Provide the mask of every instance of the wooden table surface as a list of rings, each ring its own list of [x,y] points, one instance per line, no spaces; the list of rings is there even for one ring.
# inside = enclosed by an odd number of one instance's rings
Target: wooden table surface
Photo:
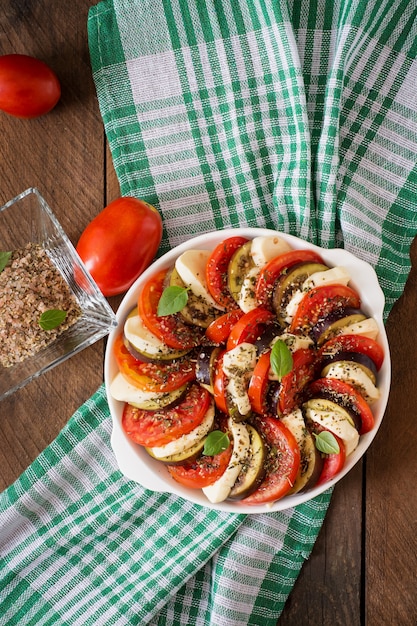
[[[417,480],[417,272],[412,270],[403,296],[392,312],[387,325],[392,355],[392,388],[388,407],[382,426],[365,458],[335,489],[329,511],[310,559],[305,564],[279,621],[280,626],[320,625],[417,626],[417,497],[414,490]],[[107,146],[91,74],[86,27],[88,8],[95,0],[73,0],[69,3],[46,0],[2,0],[0,16],[0,54],[17,52],[33,55],[47,62],[58,73],[62,86],[62,97],[56,108],[46,116],[28,122],[0,113],[0,204],[31,186],[37,186],[54,211],[74,244],[91,218],[120,193]],[[55,437],[73,413],[98,387],[103,379],[103,357],[105,344],[103,340],[0,403],[0,489],[7,488]],[[410,251],[417,266],[417,244]],[[109,302],[116,309],[119,299],[113,298]]]

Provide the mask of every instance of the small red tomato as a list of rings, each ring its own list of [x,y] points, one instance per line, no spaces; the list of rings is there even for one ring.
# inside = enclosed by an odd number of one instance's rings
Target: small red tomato
[[[23,118],[34,118],[48,113],[57,103],[61,95],[60,83],[55,73],[42,61],[30,56],[19,54],[0,55],[0,109],[13,116]]]
[[[148,266],[154,258],[160,244],[162,236],[162,220],[158,211],[145,201],[132,197],[122,197],[113,201],[96,216],[83,231],[76,248],[79,255],[104,296],[112,296],[125,292]]]

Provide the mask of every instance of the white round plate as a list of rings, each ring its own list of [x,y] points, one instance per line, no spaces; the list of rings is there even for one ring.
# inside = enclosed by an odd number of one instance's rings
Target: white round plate
[[[370,317],[374,317],[380,328],[379,341],[384,348],[385,358],[378,376],[378,384],[381,394],[379,399],[372,407],[375,419],[375,425],[372,431],[361,436],[358,447],[347,459],[343,469],[332,481],[308,491],[288,496],[268,505],[248,506],[237,502],[227,501],[217,504],[210,503],[201,490],[193,490],[183,487],[174,481],[162,463],[151,458],[143,448],[129,440],[121,428],[122,403],[113,399],[107,391],[108,400],[113,423],[111,443],[120,469],[124,475],[152,491],[173,493],[185,499],[206,507],[212,509],[237,513],[254,514],[283,510],[303,503],[315,497],[343,478],[363,456],[374,438],[380,426],[388,399],[390,383],[390,362],[389,349],[383,321],[384,297],[375,272],[371,266],[343,249],[322,249],[298,238],[271,230],[252,228],[239,228],[206,233],[187,241],[173,249],[157,260],[143,273],[128,291],[122,301],[116,315],[118,327],[110,333],[106,349],[104,378],[107,390],[118,369],[113,355],[113,345],[129,312],[136,306],[138,294],[143,284],[157,271],[170,267],[178,256],[188,249],[212,249],[219,243],[230,236],[240,236],[251,239],[257,236],[278,235],[286,240],[295,249],[312,249],[318,251],[326,263],[332,266],[340,265],[347,269],[351,277],[350,285],[358,291],[361,297],[361,309]]]

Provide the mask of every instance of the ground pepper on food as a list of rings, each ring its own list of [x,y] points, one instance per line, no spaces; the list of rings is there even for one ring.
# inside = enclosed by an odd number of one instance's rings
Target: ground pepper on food
[[[26,247],[12,251],[11,257],[0,275],[0,364],[4,367],[10,367],[24,360],[50,344],[64,331],[76,322],[81,315],[81,310],[77,301],[60,272],[40,245],[29,243]],[[53,330],[43,330],[38,323],[42,313],[52,309],[58,309],[68,312],[65,321]]]

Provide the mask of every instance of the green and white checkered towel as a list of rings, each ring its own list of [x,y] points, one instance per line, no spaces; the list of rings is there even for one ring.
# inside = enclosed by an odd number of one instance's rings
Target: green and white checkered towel
[[[256,226],[280,229],[327,247],[343,246],[375,267],[386,296],[386,315],[401,294],[410,269],[409,248],[417,229],[417,102],[417,7],[408,0],[251,0],[104,0],[90,10],[88,27],[92,66],[102,115],[123,195],[137,195],[156,205],[164,216],[165,234],[162,252],[195,234],[230,226]],[[321,526],[330,498],[329,491],[311,502],[280,513],[246,516],[213,512],[170,495],[148,492],[119,473],[110,446],[111,423],[103,387],[73,416],[58,437],[0,498],[0,625],[211,625],[215,626],[274,625]]]

